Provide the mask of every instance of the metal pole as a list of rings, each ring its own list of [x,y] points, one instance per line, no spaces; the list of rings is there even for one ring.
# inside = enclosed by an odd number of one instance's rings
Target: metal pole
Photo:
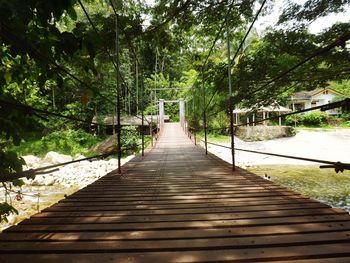
[[[113,109],[113,115],[112,120],[113,126],[112,127],[113,131],[112,132],[114,136],[116,132],[115,125],[116,110],[114,106]]]
[[[233,111],[234,109],[233,100],[233,96],[230,96],[229,102],[230,118],[230,127],[231,143],[231,147],[232,165],[232,171],[235,171],[235,151],[234,146],[235,148],[234,135],[234,115]]]
[[[157,104],[157,92],[156,90],[154,96],[155,110],[157,118],[156,122],[157,121],[156,127],[157,129],[156,128],[157,133],[156,140],[158,139],[159,125],[159,108],[158,110],[159,104]]]
[[[150,129],[151,143],[152,148],[153,146],[153,109],[152,105],[153,95],[151,90],[150,94],[150,98],[151,112],[151,116]]]
[[[230,43],[229,28],[228,24],[228,20],[227,18],[226,25],[226,31],[227,43],[228,61],[228,76],[229,96],[232,96],[232,89],[231,72],[231,56]]]
[[[116,50],[117,78],[117,142],[118,162],[118,173],[121,174],[121,126],[120,117],[121,113],[120,110],[121,106],[120,99],[120,76],[119,71],[120,67],[119,48],[119,39],[118,20],[118,16],[115,21],[116,41],[115,39]]]
[[[206,155],[208,154],[207,141],[207,124],[206,107],[206,99],[205,92],[204,81],[204,77],[203,79],[202,87],[203,97],[203,124],[204,128],[205,142],[205,149]]]
[[[192,88],[192,108],[193,114],[192,121],[193,121],[192,123],[193,127],[191,128],[193,128],[194,142],[195,146],[196,144],[196,122],[195,105],[195,91],[193,86]]]
[[[155,91],[155,105],[156,109],[157,121],[157,135],[158,137],[158,133],[160,129],[159,124],[159,102],[157,96],[157,91]]]
[[[229,25],[229,16],[226,21],[226,34],[227,42],[228,62],[228,72],[229,100],[230,120],[230,128],[231,142],[231,146],[232,166],[232,171],[235,171],[235,159],[234,140],[234,116],[233,111],[234,109],[232,91],[231,72],[231,55],[230,44]]]
[[[141,142],[142,148],[142,156],[144,156],[144,100],[143,95],[144,90],[143,73],[141,73],[141,104],[141,115],[142,119],[141,130],[141,138],[142,144]]]
[[[138,67],[138,63],[136,59],[136,56],[135,58],[135,81],[136,97],[136,115],[138,115],[139,109],[139,98],[138,81],[138,74],[139,76]]]

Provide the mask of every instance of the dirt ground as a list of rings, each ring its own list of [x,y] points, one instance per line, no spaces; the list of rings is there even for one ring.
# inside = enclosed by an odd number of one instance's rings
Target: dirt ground
[[[334,129],[330,130],[326,129],[298,129],[296,136],[287,138],[282,138],[264,141],[252,142],[245,142],[235,137],[235,147],[245,149],[281,154],[302,157],[339,162],[350,163],[350,129]],[[237,165],[242,166],[267,165],[283,164],[298,165],[309,165],[313,163],[298,160],[282,158],[272,156],[236,151],[236,161]],[[211,145],[208,146],[209,151],[219,156],[225,160],[231,163],[231,154],[229,149]],[[227,143],[225,145],[229,146],[231,144]]]

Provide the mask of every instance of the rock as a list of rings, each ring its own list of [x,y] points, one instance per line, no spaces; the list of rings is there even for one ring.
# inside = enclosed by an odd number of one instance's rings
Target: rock
[[[44,163],[57,164],[71,161],[74,159],[70,156],[61,154],[51,151],[49,152],[48,152],[42,161]]]
[[[47,186],[52,186],[54,184],[56,180],[55,179],[52,175],[49,175],[45,177],[44,181],[44,185]]]
[[[74,158],[74,160],[79,160],[87,158],[85,156],[80,154],[76,154]]]
[[[31,185],[33,181],[33,179],[21,178],[21,179],[24,183],[26,185]]]
[[[38,167],[42,168],[40,167],[45,167],[53,165],[51,163],[43,162],[41,162],[38,166]]]
[[[79,168],[85,166],[83,167],[87,167],[91,165],[91,162],[86,160],[87,161],[82,161],[72,164],[74,168]]]
[[[16,220],[16,216],[13,214],[11,214],[7,216],[8,223],[9,225],[13,225],[14,224]]]
[[[116,137],[115,136],[111,136],[105,140],[92,148],[91,150],[97,153],[101,154],[105,154],[110,153],[114,151],[117,151],[116,141]]]
[[[45,183],[44,182],[45,179],[43,175],[37,175],[34,180],[33,179],[32,185],[37,186],[41,186]]]
[[[22,156],[22,158],[23,158],[25,162],[27,167],[30,168],[34,168],[38,167],[39,164],[41,160],[42,159],[33,155],[28,155],[26,156]]]

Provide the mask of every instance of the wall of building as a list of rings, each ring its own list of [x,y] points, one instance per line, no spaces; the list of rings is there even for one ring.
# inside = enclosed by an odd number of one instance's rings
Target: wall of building
[[[329,92],[327,93],[329,94],[323,94],[323,92],[320,93],[312,97],[312,100],[315,101],[316,101],[316,106],[321,106],[332,102],[337,96],[336,94]],[[338,114],[340,113],[339,109],[335,109],[327,111],[327,113],[331,115]]]
[[[296,106],[297,104],[301,104],[303,105],[302,109],[310,108],[312,107],[321,106],[329,103],[333,101],[333,100],[338,96],[330,91],[328,91],[328,94],[324,94],[324,92],[321,92],[314,96],[309,100],[298,100],[290,101],[287,103],[287,107],[291,109],[293,109],[293,102]],[[340,109],[335,109],[327,111],[326,112],[330,115],[335,115],[340,114]],[[299,110],[299,108],[295,106],[295,110]]]

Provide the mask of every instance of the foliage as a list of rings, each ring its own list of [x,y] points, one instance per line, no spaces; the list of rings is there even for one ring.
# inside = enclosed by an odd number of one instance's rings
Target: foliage
[[[302,123],[302,115],[298,114],[293,114],[295,115],[290,115],[285,118],[285,124],[289,126],[301,125]]]
[[[139,145],[139,136],[135,126],[126,126],[122,128],[121,137],[121,141],[122,149],[129,150],[135,150]]]
[[[62,154],[74,155],[79,153],[85,155],[92,155],[93,153],[89,152],[89,149],[96,144],[100,142],[104,138],[97,137],[80,129],[78,130],[73,130],[55,131],[39,139],[30,140],[24,141],[18,146],[14,146],[12,149],[22,156],[31,154],[39,156],[43,156],[49,151],[55,151]]]
[[[329,118],[328,114],[325,112],[317,111],[313,111],[302,116],[302,123],[306,126],[319,126],[325,123]]]
[[[210,132],[214,133],[221,134],[228,134],[229,130],[227,127],[228,127],[230,122],[229,117],[226,112],[221,112],[214,116],[213,116],[211,120],[209,118],[209,129],[214,129]]]
[[[350,113],[348,112],[343,113],[341,114],[341,118],[346,121],[350,121]]]
[[[350,80],[346,79],[342,79],[344,80],[334,81],[329,82],[329,88],[334,89],[334,90],[339,92],[344,95],[339,98],[340,99],[344,99],[344,97],[349,97],[350,95]]]
[[[298,114],[287,116],[285,121],[286,125],[292,126],[296,125],[300,125],[318,127],[328,123],[330,119],[329,115],[325,112],[319,111],[313,111],[302,115]]]
[[[7,217],[11,215],[12,214],[18,214],[18,211],[11,205],[6,202],[2,203],[0,203],[0,222],[4,221],[7,222],[9,222],[8,221]]]

